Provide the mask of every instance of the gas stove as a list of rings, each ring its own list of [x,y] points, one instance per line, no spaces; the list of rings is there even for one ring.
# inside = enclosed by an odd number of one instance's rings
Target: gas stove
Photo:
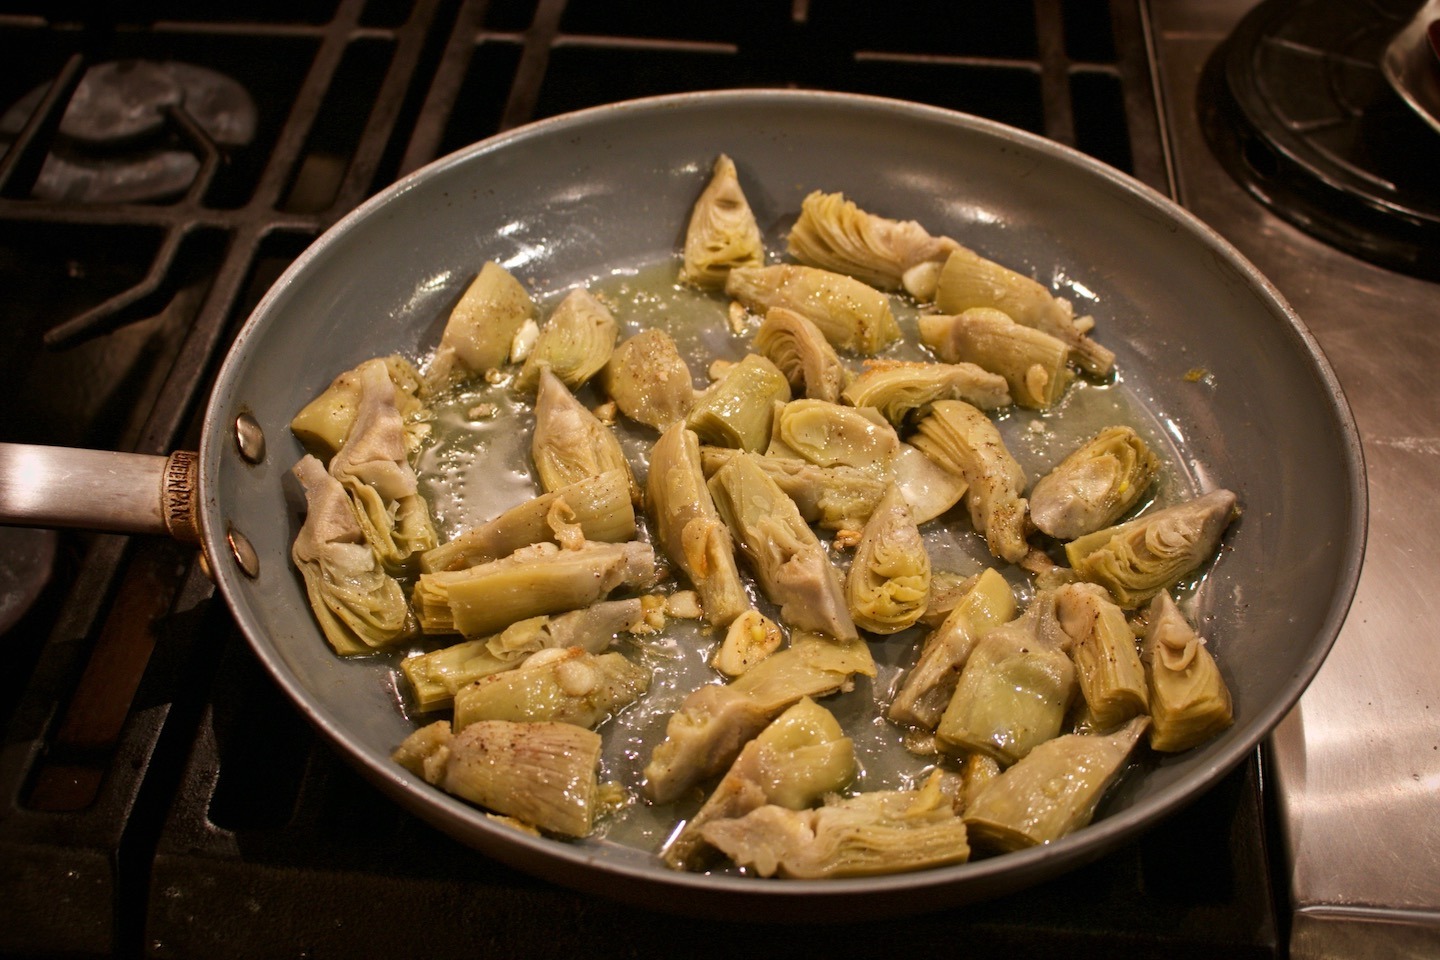
[[[624,98],[696,89],[795,85],[912,99],[996,119],[1077,147],[1188,203],[1256,260],[1313,324],[1314,279],[1267,253],[1263,240],[1283,228],[1224,174],[1202,140],[1194,106],[1201,65],[1244,12],[1204,5],[1036,0],[1030,4],[916,2],[903,10],[829,2],[613,5],[596,0],[445,0],[191,5],[156,1],[97,7],[4,4],[0,27],[0,274],[8,298],[0,361],[17,401],[1,439],[160,453],[196,443],[196,416],[221,355],[250,308],[306,244],[366,196],[439,155],[530,120]],[[528,878],[457,844],[400,810],[342,763],[263,674],[192,552],[170,543],[115,536],[8,530],[0,540],[4,569],[25,573],[4,590],[0,641],[13,667],[0,680],[0,954],[192,957],[381,953],[632,956],[681,950],[687,955],[880,955],[903,936],[907,949],[1048,954],[1056,950],[1140,957],[1282,957],[1290,946],[1291,904],[1307,896],[1306,841],[1294,833],[1297,719],[1276,740],[1277,774],[1260,753],[1168,823],[1130,846],[1045,885],[986,903],[898,921],[805,926],[706,921],[625,907]],[[1302,240],[1332,293],[1358,272],[1374,301],[1429,287]],[[1349,360],[1351,318],[1335,320],[1326,303],[1317,331],[1350,390],[1377,377],[1369,360]],[[1418,457],[1434,458],[1434,407],[1413,429]],[[1383,514],[1375,470],[1396,444],[1371,451],[1372,500]],[[1437,352],[1435,323],[1408,337]],[[1372,533],[1371,557],[1399,559]],[[1367,393],[1351,394],[1365,430]]]

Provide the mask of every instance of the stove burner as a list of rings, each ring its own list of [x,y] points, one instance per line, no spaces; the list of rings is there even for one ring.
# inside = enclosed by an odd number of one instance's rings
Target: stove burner
[[[1411,20],[1416,8],[1415,0],[1378,0],[1362,5],[1346,0],[1265,0],[1247,16],[1209,62],[1200,86],[1198,110],[1207,139],[1226,170],[1250,193],[1278,215],[1324,241],[1368,261],[1427,279],[1440,279],[1440,139],[1406,105],[1386,82],[1378,64],[1391,37]]]
[[[181,194],[194,180],[202,162],[175,132],[169,111],[180,108],[219,147],[244,146],[254,138],[258,109],[248,92],[235,80],[215,71],[183,63],[127,60],[97,64],[89,69],[78,86],[61,121],[56,140],[32,191],[35,198],[95,203],[156,201]],[[43,84],[14,104],[0,119],[0,146],[15,137],[46,92]]]
[[[0,527],[0,638],[4,637],[32,606],[51,577],[56,555],[57,534],[52,530],[11,527]]]

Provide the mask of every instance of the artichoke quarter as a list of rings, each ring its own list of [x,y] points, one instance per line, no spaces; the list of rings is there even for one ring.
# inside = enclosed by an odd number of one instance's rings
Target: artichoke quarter
[[[696,399],[685,421],[688,428],[694,431],[702,442],[757,452],[770,440],[774,403],[790,401],[790,386],[784,374],[769,360],[757,354],[749,354],[728,368],[723,375]]]
[[[797,810],[807,808],[827,794],[840,792],[857,774],[853,745],[831,713],[806,696],[783,712],[744,747],[702,807],[668,843],[661,854],[665,863],[677,869],[697,869],[713,852],[705,842],[700,829],[709,822],[740,817],[767,803]]]
[[[596,811],[597,771],[602,743],[598,734],[574,724],[549,722],[482,721],[453,733],[448,722],[441,720],[415,731],[395,750],[394,759],[411,772],[454,795],[547,832],[570,837],[585,837],[591,832]]]
[[[1071,378],[1067,362],[1068,350],[1062,341],[1046,333],[1017,323],[1002,311],[986,308],[973,308],[954,316],[927,315],[919,318],[921,341],[947,363],[969,363],[1003,377],[1015,404],[1032,409],[1047,409],[1059,400]]]
[[[838,641],[811,633],[795,632],[788,647],[764,659],[729,684],[708,684],[690,693],[667,722],[664,740],[656,746],[644,771],[646,795],[656,804],[676,800],[697,784],[724,771],[750,741],[776,717],[804,697],[820,698],[848,688],[854,675],[876,676],[875,662],[863,640]]]
[[[649,327],[619,344],[602,371],[602,382],[606,391],[622,413],[631,419],[662,431],[675,421],[684,419],[694,404],[695,394],[691,372],[671,336],[662,330]]]
[[[857,468],[846,466],[823,467],[802,459],[767,456],[754,456],[754,461],[796,505],[804,520],[830,530],[853,529],[862,527],[886,491],[886,481]],[[701,451],[702,466],[707,476],[711,476],[740,451],[717,447],[703,447]]]
[[[1020,618],[987,631],[972,650],[964,666],[950,702],[935,729],[941,748],[966,752],[981,751],[997,759],[1004,766],[1015,762],[1040,744],[1058,735],[1076,690],[1076,670],[1064,650],[1065,638],[1055,618],[1053,597],[1045,594],[1036,597]]]
[[[534,319],[535,306],[522,284],[495,262],[487,261],[451,312],[426,374],[426,383],[435,390],[453,380],[468,379],[501,367],[509,357],[516,334],[526,322]]]
[[[893,484],[867,522],[855,552],[845,585],[849,610],[857,626],[878,634],[893,634],[909,628],[917,622],[928,602],[931,568],[930,559],[908,505]]]
[[[711,477],[709,487],[716,508],[743,551],[767,597],[780,607],[780,620],[793,628],[818,632],[840,639],[853,639],[858,634],[847,608],[840,578],[823,547],[794,504],[756,462],[753,455],[740,453]]]
[[[1004,578],[992,568],[987,568],[970,583],[943,621],[925,640],[916,664],[905,677],[886,714],[892,720],[930,730],[935,728],[952,697],[962,669],[982,634],[1014,618],[1016,608],[1013,592]]]
[[[425,552],[419,559],[422,572],[460,569],[502,558],[525,546],[556,539],[552,512],[560,502],[569,512],[571,522],[579,526],[585,540],[619,543],[634,539],[636,531],[635,516],[626,473],[617,469],[582,479],[551,492],[542,494],[503,512],[485,524],[465,530],[449,541]]]
[[[585,289],[577,288],[565,296],[542,328],[515,382],[516,388],[526,392],[536,390],[541,368],[545,366],[572,390],[576,390],[602,369],[611,358],[615,345],[618,327],[609,309]]]
[[[899,454],[900,440],[893,427],[871,408],[857,408],[819,400],[801,399],[786,404],[775,413],[772,443],[766,453],[783,457],[795,456],[824,467],[848,466],[880,478],[888,478],[893,472],[894,459]]]
[[[1121,607],[1133,609],[1198,569],[1218,548],[1221,537],[1232,520],[1239,515],[1237,495],[1222,488],[1202,496],[1087,535],[1067,544],[1065,551],[1072,568],[1083,579],[1104,586]]]
[[[899,427],[912,413],[923,412],[935,401],[941,399],[962,399],[982,409],[998,409],[1011,403],[1008,384],[1002,375],[989,372],[972,363],[946,364],[881,360],[866,362],[865,369],[844,391],[843,399],[854,407],[874,407],[891,423]]]
[[[774,307],[768,311],[754,338],[754,347],[769,359],[784,373],[793,389],[805,397],[837,403],[850,378],[849,372],[815,323],[799,313],[782,307]]]
[[[984,413],[964,401],[942,400],[935,403],[930,414],[920,421],[917,435],[910,440],[922,453],[967,482],[965,501],[974,528],[983,534],[992,554],[1013,563],[1022,559],[1030,550],[1025,538],[1025,522],[1028,504],[1020,495],[1027,483],[1023,471],[1005,446],[997,428]]]
[[[1093,323],[1088,317],[1076,318],[1068,301],[1055,297],[1039,283],[962,247],[950,253],[940,271],[934,300],[941,313],[959,314],[974,308],[987,308],[1002,311],[1019,324],[1039,330],[1063,342],[1073,360],[1086,371],[1097,376],[1107,376],[1113,367],[1114,354],[1087,336]]]
[[[652,448],[647,483],[648,504],[654,521],[653,534],[668,557],[685,573],[697,590],[705,617],[715,626],[725,626],[751,606],[734,557],[734,546],[729,530],[717,512],[703,474],[697,437],[679,421],[669,427]]]
[[[1071,655],[1076,667],[1081,692],[1089,709],[1091,722],[1097,729],[1106,730],[1148,710],[1148,697],[1144,669],[1137,650],[1134,635],[1121,609],[1112,602],[1104,589],[1093,584],[1075,583],[1060,587],[1055,591],[1057,617],[1066,634],[1072,639]]]
[[[711,179],[692,209],[685,240],[680,279],[699,287],[717,290],[724,287],[728,272],[735,267],[764,265],[763,241],[753,213],[739,183],[735,163],[722,153],[715,162]]]
[[[423,388],[419,373],[409,361],[397,355],[370,360],[336,377],[328,388],[298,412],[289,425],[292,431],[308,450],[324,461],[329,461],[342,446],[356,419],[361,395],[362,367],[381,363],[395,388],[395,403],[402,420],[406,453],[412,457],[418,452],[421,442],[429,433],[430,408],[421,398]]]
[[[585,543],[577,549],[563,549],[549,542],[529,546],[499,560],[460,570],[421,574],[411,597],[425,633],[458,633],[470,637],[488,636],[522,619],[580,608],[599,601],[620,587],[641,588],[652,585],[656,577],[653,551],[649,544],[636,541],[621,544]]]
[[[865,792],[849,798],[833,798],[819,809],[798,811],[774,804],[764,805],[739,818],[710,821],[701,828],[703,838],[740,865],[761,875],[811,879],[883,875],[967,861],[970,851],[965,824],[954,812],[950,800],[936,789]]]
[[[1231,695],[1215,661],[1202,640],[1184,618],[1167,592],[1162,591],[1151,600],[1147,613],[1148,627],[1143,644],[1149,680],[1151,719],[1150,744],[1153,749],[1164,752],[1178,752],[1200,744],[1234,723]]]
[[[1071,453],[1033,486],[1029,499],[1031,520],[1039,530],[1059,540],[1073,540],[1112,524],[1137,504],[1154,482],[1159,470],[1159,460],[1134,430],[1126,426],[1113,426],[1103,430]]]
[[[315,457],[307,454],[292,469],[305,491],[308,512],[292,546],[291,558],[302,574],[310,604],[328,642],[339,655],[370,653],[374,648],[388,646],[413,634],[417,625],[398,582],[387,574],[363,533],[344,488],[325,469]]]
[[[644,612],[641,599],[631,599],[599,602],[583,609],[553,616],[537,616],[516,622],[494,636],[473,639],[401,660],[400,667],[411,687],[415,705],[422,712],[449,708],[457,691],[481,678],[518,667],[532,654],[544,649],[576,647],[596,654],[608,646],[619,632],[635,632],[643,622]]]
[[[539,388],[535,405],[535,426],[532,441],[532,455],[542,487],[552,492],[589,478],[596,477],[613,470],[623,470],[633,501],[639,502],[639,489],[634,480],[630,466],[614,433],[577,399],[564,384],[547,367],[540,371]]]
[[[986,785],[966,807],[963,817],[974,843],[1005,852],[1053,842],[1089,823],[1104,792],[1118,776],[1130,754],[1150,722],[1148,717],[1138,716],[1110,735],[1068,734],[1038,745],[1026,756]]]
[[[388,571],[401,572],[413,566],[412,557],[436,546],[437,537],[426,501],[418,491],[418,480],[406,454],[403,421],[394,400],[397,392],[383,364],[373,363],[360,367],[361,394],[355,421],[340,451],[331,459],[329,471],[349,493],[365,536]]]
[[[453,726],[457,732],[474,723],[490,720],[509,720],[519,722],[555,721],[592,728],[645,693],[650,686],[651,674],[616,652],[596,654],[577,647],[536,652],[513,670],[502,671],[472,682],[455,693]]]
[[[923,302],[933,299],[940,268],[950,253],[961,246],[949,237],[934,237],[915,221],[896,221],[865,212],[841,194],[813,191],[803,201],[800,215],[787,238],[789,253],[804,264],[844,274],[884,290],[903,289]]]
[[[790,309],[812,320],[835,348],[871,356],[901,337],[886,294],[850,277],[812,267],[785,264],[763,267],[744,267],[731,270],[724,291],[754,313],[764,313],[776,307]]]

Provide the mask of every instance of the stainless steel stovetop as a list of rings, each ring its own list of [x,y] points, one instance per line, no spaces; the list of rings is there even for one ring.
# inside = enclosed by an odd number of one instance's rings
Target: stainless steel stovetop
[[[1232,181],[1209,150],[1197,121],[1197,89],[1207,58],[1255,3],[1242,0],[1150,0],[1149,9],[1178,196],[1181,202],[1237,246],[1279,288],[1313,332],[1333,366],[1357,418],[1368,470],[1370,514],[1366,559],[1359,588],[1343,631],[1316,680],[1270,741],[1270,784],[1277,800],[1292,901],[1291,958],[1440,956],[1440,597],[1440,567],[1434,560],[1434,544],[1440,541],[1440,394],[1434,372],[1440,364],[1440,286],[1364,263],[1314,239],[1273,215]]]

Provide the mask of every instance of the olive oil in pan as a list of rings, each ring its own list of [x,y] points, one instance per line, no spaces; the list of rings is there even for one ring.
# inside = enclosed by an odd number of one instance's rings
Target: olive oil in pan
[[[671,716],[691,691],[721,678],[707,663],[722,634],[699,622],[669,619],[662,634],[618,639],[616,649],[653,672],[649,692],[599,727],[605,742],[599,778],[621,785],[625,799],[620,807],[598,821],[594,835],[581,843],[619,844],[643,856],[656,851],[703,799],[700,793],[673,804],[653,806],[640,795],[643,771]],[[422,490],[430,502],[442,540],[535,496],[540,489],[531,465],[530,441],[534,420],[530,399],[511,389],[507,379],[497,384],[481,383],[436,401],[431,440],[418,461]],[[1165,463],[1151,499],[1162,505],[1194,495],[1196,484],[1154,405],[1143,403],[1124,369],[1105,383],[1077,376],[1058,405],[1044,413],[1011,408],[995,415],[1001,434],[1031,483],[1103,427],[1126,423],[1138,431]],[[591,279],[586,286],[615,314],[621,341],[651,326],[668,331],[689,365],[696,389],[704,389],[714,360],[738,361],[748,352],[759,320],[752,317],[738,332],[731,328],[727,299],[677,283],[678,259],[665,260]],[[869,644],[878,671],[875,678],[856,677],[853,689],[822,700],[853,739],[860,775],[852,787],[860,791],[917,787],[938,761],[906,750],[906,732],[882,718],[888,701],[917,654],[925,629],[914,628]],[[934,569],[969,575],[999,564],[1023,605],[1034,593],[1026,574],[992,558],[961,505],[921,528]],[[903,339],[880,354],[888,360],[933,360],[919,342],[914,304],[891,297]],[[613,427],[642,486],[655,431],[618,416]],[[605,401],[597,386],[585,386],[576,395],[593,410]],[[546,317],[566,290],[537,297],[540,317]],[[778,611],[749,587],[758,608],[774,619]],[[850,554],[832,549],[830,554],[843,576]],[[650,540],[643,516],[636,515],[640,538]],[[685,583],[670,583],[661,589],[686,589]],[[1096,335],[1104,341],[1103,320]],[[434,718],[415,714],[418,723]]]

